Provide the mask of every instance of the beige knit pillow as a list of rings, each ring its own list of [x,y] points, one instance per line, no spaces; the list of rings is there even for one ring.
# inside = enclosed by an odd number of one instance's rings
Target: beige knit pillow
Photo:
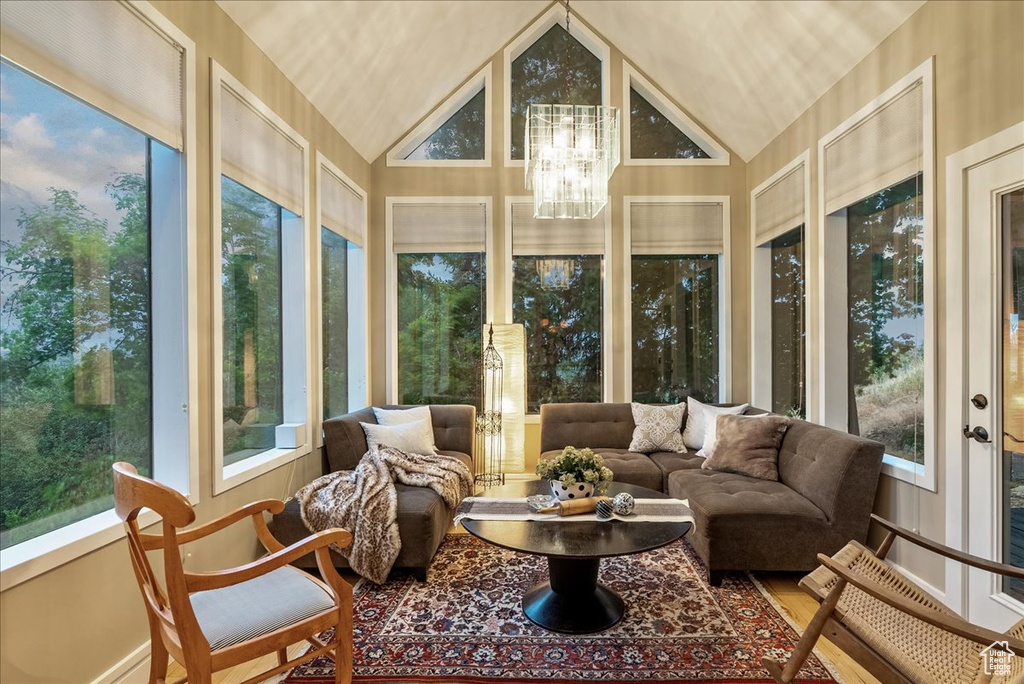
[[[771,415],[754,417],[735,415],[719,415],[717,419],[717,439],[712,452],[701,465],[703,469],[734,473],[771,481],[778,481],[778,454],[780,445],[790,421],[785,417]]]
[[[629,452],[640,453],[666,452],[687,453],[680,430],[686,410],[685,403],[667,406],[647,405],[633,402],[631,406],[635,427],[629,448]]]

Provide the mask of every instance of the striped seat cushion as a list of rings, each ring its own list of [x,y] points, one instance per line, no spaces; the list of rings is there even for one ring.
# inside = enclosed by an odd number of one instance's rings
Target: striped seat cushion
[[[225,648],[263,635],[313,616],[335,606],[333,598],[301,570],[286,566],[240,584],[213,590],[197,592],[189,596],[199,625],[213,650]]]

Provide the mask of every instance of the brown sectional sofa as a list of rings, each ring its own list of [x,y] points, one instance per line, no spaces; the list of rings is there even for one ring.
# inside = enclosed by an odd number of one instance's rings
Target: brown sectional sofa
[[[454,513],[432,489],[396,483],[398,502],[398,521],[401,551],[393,567],[412,569],[419,580],[425,581],[428,566],[451,525]],[[325,472],[354,469],[368,448],[366,438],[360,422],[377,423],[371,407],[323,422]],[[440,453],[456,456],[466,462],[472,472],[472,462],[476,409],[469,405],[430,405],[435,444]],[[271,533],[287,546],[310,535],[301,518],[299,503],[291,498],[282,513],[274,516],[269,525]],[[316,568],[315,556],[311,553],[295,562],[298,567]],[[335,564],[340,567],[347,566],[347,560],[332,551]],[[384,408],[412,408],[408,406],[384,406]]]
[[[851,540],[865,541],[878,482],[883,452],[882,444],[800,420],[792,420],[780,446],[778,482],[701,469],[702,458],[693,453],[631,453],[628,449],[635,425],[629,403],[572,403],[541,406],[541,458],[553,458],[566,446],[589,447],[602,456],[615,475],[615,480],[662,491],[676,498],[688,499],[696,521],[690,541],[706,565],[712,585],[720,584],[723,572],[737,570],[809,571],[817,567],[816,553],[833,554]],[[758,409],[748,409],[747,414],[764,413]]]

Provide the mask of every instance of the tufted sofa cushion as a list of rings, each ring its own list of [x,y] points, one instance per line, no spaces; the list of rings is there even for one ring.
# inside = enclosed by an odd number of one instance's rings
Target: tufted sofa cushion
[[[631,452],[625,449],[599,448],[593,448],[593,451],[601,456],[605,465],[613,471],[615,482],[631,484],[661,491],[662,487],[663,477],[661,470],[645,455]],[[546,460],[553,459],[561,453],[561,449],[541,453],[541,459]]]
[[[560,450],[567,446],[588,447],[593,449],[606,448],[628,451],[635,425],[630,403],[565,403],[542,405],[540,413],[541,437],[541,453]]]

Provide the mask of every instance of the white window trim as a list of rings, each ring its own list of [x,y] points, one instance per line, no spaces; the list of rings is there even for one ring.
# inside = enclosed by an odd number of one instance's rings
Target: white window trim
[[[613,394],[613,336],[614,332],[612,312],[613,302],[613,289],[611,260],[612,256],[612,199],[610,198],[604,209],[605,215],[602,260],[602,371],[602,401],[611,401]],[[505,196],[504,238],[505,248],[504,280],[505,292],[505,320],[510,323],[515,323],[513,316],[513,258],[512,205],[518,203],[533,203],[533,195]],[[526,424],[539,424],[539,414],[525,413]]]
[[[388,151],[385,162],[387,167],[454,167],[471,168],[490,167],[492,163],[491,140],[493,90],[492,65],[489,61],[485,66],[434,109],[425,119]],[[471,159],[410,160],[405,158],[415,150],[481,91],[482,87],[485,93],[484,134],[484,156],[483,160]]]
[[[846,264],[845,243],[846,226],[845,211],[825,214],[825,150],[827,146],[853,129],[861,122],[918,81],[922,82],[923,112],[923,223],[925,236],[924,277],[925,338],[924,347],[925,464],[921,466],[885,453],[881,473],[933,492],[937,491],[936,465],[938,436],[937,383],[937,288],[936,277],[937,247],[935,211],[934,74],[934,58],[930,57],[818,141],[818,225],[822,227],[818,241],[818,270],[819,342],[817,420],[827,426],[843,431],[848,431],[847,360],[847,339]],[[841,379],[837,382],[824,383],[825,377]]]
[[[363,252],[361,268],[363,285],[362,312],[355,312],[361,322],[362,330],[349,330],[349,359],[350,369],[354,356],[362,358],[362,382],[365,392],[360,400],[352,395],[351,371],[350,376],[348,412],[369,406],[371,402],[369,341],[368,334],[370,324],[369,311],[366,300],[370,291],[368,242],[366,238],[368,230],[368,193],[317,149],[316,154],[316,239],[312,239],[315,299],[321,306],[323,301],[322,264],[322,242],[319,229],[324,228],[348,240],[349,238],[324,225],[322,207],[323,172],[328,172],[340,179],[361,198],[362,206],[362,226],[363,244],[358,246]],[[323,376],[324,360],[323,337],[323,315],[313,317],[315,356],[318,370],[314,375],[316,386],[313,392],[316,410],[312,413],[313,443],[316,448],[323,446]],[[353,354],[351,343],[354,334],[362,332],[361,350]],[[351,301],[351,291],[345,293]]]
[[[181,296],[186,309],[184,314],[187,368],[177,370],[186,374],[187,399],[179,409],[187,413],[187,460],[171,463],[154,463],[154,469],[169,470],[169,478],[158,472],[160,478],[183,493],[193,505],[199,503],[199,430],[198,401],[198,327],[197,244],[196,97],[196,44],[174,24],[148,2],[134,1],[130,4],[159,30],[183,47],[184,73],[183,93],[185,112],[185,134],[183,156],[185,187],[183,207],[185,230],[181,237],[181,252],[185,262],[185,279]],[[6,590],[125,537],[123,524],[112,508],[93,516],[7,548],[0,555],[0,592]],[[160,520],[153,511],[146,510],[139,517],[139,524],[144,527]]]
[[[622,59],[622,132],[624,149],[623,160],[624,165],[633,166],[728,166],[730,162],[730,155],[727,149],[690,117],[658,88],[627,61]],[[711,158],[673,158],[655,159],[635,158],[631,157],[631,87],[635,90],[705,152]]]
[[[723,210],[722,247],[711,246],[698,252],[692,250],[688,253],[720,254],[719,332],[719,402],[731,401],[732,356],[730,352],[732,332],[729,311],[726,306],[731,300],[731,238],[730,197],[726,195],[697,195],[693,196],[624,196],[623,201],[623,277],[622,290],[625,313],[622,322],[625,344],[624,363],[624,385],[626,401],[632,401],[632,298],[631,293],[632,275],[631,204],[636,203],[660,202],[665,203],[721,203]],[[678,250],[671,250],[665,256],[678,256]]]
[[[386,402],[393,404],[398,403],[399,397],[398,387],[397,280],[397,255],[394,251],[394,235],[393,218],[394,206],[400,204],[483,204],[485,208],[485,321],[492,321],[494,316],[495,266],[493,244],[493,198],[489,196],[431,196],[427,197],[389,196],[386,200],[386,232],[385,236],[386,280]],[[433,250],[439,253],[447,253],[442,245]]]
[[[811,192],[810,187],[810,150],[807,149],[750,192],[751,270],[751,404],[767,410],[772,410],[772,359],[771,346],[764,341],[772,339],[770,299],[771,257],[770,249],[771,241],[780,236],[769,236],[768,240],[758,240],[756,233],[756,220],[757,196],[802,165],[804,193],[803,224],[805,300],[804,304],[805,356],[805,404],[808,420],[816,420],[813,414],[815,407],[813,392],[816,369],[812,362],[812,346],[815,341],[810,319],[810,281],[808,267],[811,260],[810,241]]]
[[[279,116],[211,57],[211,194],[213,313],[212,373],[214,380],[212,416],[214,420],[213,494],[217,495],[309,453],[312,433],[313,395],[307,389],[314,386],[310,362],[312,317],[309,300],[311,288],[311,269],[306,267],[311,258],[310,244],[319,241],[319,226],[315,226],[316,240],[310,238],[311,195],[309,173],[310,148],[308,142]],[[291,264],[302,271],[301,278],[282,272],[282,301],[288,303],[283,312],[304,316],[304,326],[291,326],[283,322],[283,345],[304,352],[285,356],[282,376],[285,412],[294,415],[304,404],[305,416],[300,422],[288,420],[276,430],[279,439],[293,440],[294,446],[278,446],[229,465],[224,464],[222,423],[223,399],[221,380],[223,373],[223,312],[221,251],[222,247],[221,146],[221,85],[229,88],[303,151],[304,185],[302,209],[304,215],[292,220],[298,222],[290,227],[288,218],[282,221],[282,271]],[[287,258],[287,253],[292,250],[300,253],[298,259]],[[289,241],[289,235],[298,237]]]
[[[503,52],[503,88],[504,92],[503,107],[504,167],[525,167],[525,161],[511,159],[512,142],[511,119],[511,63],[553,26],[557,24],[565,28],[565,11],[561,4],[555,3],[543,14],[506,46]],[[570,28],[570,35],[600,59],[602,67],[602,93],[601,104],[607,107],[610,103],[611,85],[611,49],[574,13]]]

